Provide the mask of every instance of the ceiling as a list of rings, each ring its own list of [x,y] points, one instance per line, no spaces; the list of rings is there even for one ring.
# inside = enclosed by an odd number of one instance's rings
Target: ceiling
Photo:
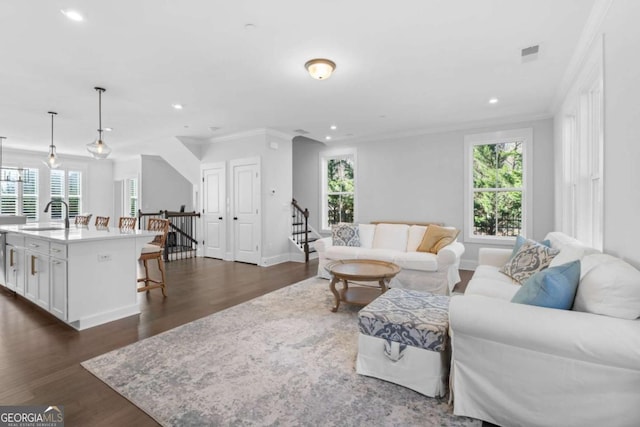
[[[309,138],[328,143],[345,143],[509,118],[529,118],[547,115],[595,0],[404,0],[400,2],[377,0],[270,0],[82,0],[31,0],[0,2],[0,134],[8,138],[4,146],[46,152],[50,141],[50,111],[57,111],[54,140],[59,153],[87,155],[84,145],[96,139],[98,123],[98,96],[93,86],[107,88],[102,98],[103,126],[114,129],[104,135],[115,159],[153,149],[153,139],[181,136],[204,141],[229,134],[269,127],[296,136],[294,130],[303,129]],[[319,56],[336,61],[337,69],[330,79],[318,82],[307,75],[303,63]],[[534,45],[541,46],[537,60],[522,62],[521,49]],[[69,21],[59,10],[76,9],[84,15],[84,22]],[[176,102],[185,105],[181,111],[171,107]],[[494,96],[500,100],[495,105],[487,102]]]

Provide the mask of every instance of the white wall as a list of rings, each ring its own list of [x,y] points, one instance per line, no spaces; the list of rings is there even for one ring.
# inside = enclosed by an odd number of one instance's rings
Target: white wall
[[[614,0],[611,4],[606,15],[594,35],[597,42],[604,34],[604,233],[604,251],[621,257],[640,269],[640,253],[637,242],[640,241],[640,229],[637,224],[638,214],[640,210],[640,122],[640,85],[638,81],[640,74],[640,58],[635,54],[640,38],[640,2],[633,0]],[[561,213],[557,212],[555,219],[559,220]],[[559,150],[560,137],[556,137]]]
[[[217,139],[210,144],[203,146],[202,153],[202,163],[225,162],[235,159],[257,157],[261,159],[262,244],[261,265],[269,265],[289,260],[289,237],[291,230],[292,168],[292,139],[271,130],[260,130]],[[231,197],[229,191],[231,182],[230,169],[227,162],[227,196]],[[232,235],[231,228],[232,224],[227,221],[227,241]],[[277,144],[277,149],[271,147],[272,142]],[[230,247],[229,240],[226,248]]]
[[[88,157],[60,155],[61,168],[83,171],[83,178],[84,192],[83,211],[95,215],[114,217],[113,166],[112,160],[96,160]],[[40,194],[39,205],[40,221],[48,221],[50,217],[42,211],[50,199],[49,192],[49,170],[42,162],[46,156],[46,152],[39,152],[3,149],[3,166],[39,168],[39,178]]]
[[[325,144],[303,137],[296,137],[293,141],[293,196],[301,207],[309,210],[309,225],[316,230],[320,231],[320,186],[319,182],[320,170],[319,153],[328,149]]]
[[[193,191],[193,184],[188,180],[161,157],[157,156],[141,155],[140,201],[140,209],[144,212],[157,212],[161,210],[178,211],[184,203],[186,212],[193,211],[195,206],[193,200],[194,196]]]
[[[368,142],[357,144],[357,222],[365,223],[375,220],[413,221],[422,222],[429,221],[440,222],[463,229],[464,190],[464,136],[470,134],[531,127],[533,131],[533,239],[541,239],[553,228],[554,202],[553,190],[553,120],[545,119],[483,128],[469,129],[436,134],[428,134],[397,139]],[[305,171],[296,169],[294,197],[303,200],[303,190],[317,193],[319,186],[319,172],[313,176]],[[476,264],[479,245],[465,242],[464,266],[472,267]],[[318,162],[317,151],[312,146],[296,145],[296,162],[304,153],[315,158],[308,163]],[[297,182],[305,182],[304,187]]]

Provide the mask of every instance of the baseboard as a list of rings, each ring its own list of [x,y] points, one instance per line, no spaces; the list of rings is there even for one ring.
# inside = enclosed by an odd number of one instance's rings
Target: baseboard
[[[475,260],[471,260],[461,259],[459,268],[462,270],[467,270],[474,271],[479,263]]]
[[[260,266],[270,266],[282,263],[287,262],[290,260],[290,254],[288,253],[283,253],[285,254],[281,254],[274,256],[268,257],[264,257],[261,259]]]

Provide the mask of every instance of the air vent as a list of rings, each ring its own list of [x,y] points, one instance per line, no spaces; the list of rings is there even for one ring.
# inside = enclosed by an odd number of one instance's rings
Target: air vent
[[[529,62],[538,59],[539,49],[539,45],[533,45],[535,46],[530,46],[522,49],[521,52],[522,62]]]
[[[309,134],[309,132],[302,129],[296,129],[292,131],[300,135],[304,135]]]

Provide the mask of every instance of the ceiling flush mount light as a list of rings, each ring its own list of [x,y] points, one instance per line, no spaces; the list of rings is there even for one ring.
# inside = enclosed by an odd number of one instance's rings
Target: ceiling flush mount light
[[[337,126],[335,125],[331,125],[330,128],[332,130],[336,130],[337,128]]]
[[[177,110],[182,110],[184,108],[182,104],[179,104],[175,103],[177,104],[172,104],[172,107]]]
[[[489,104],[497,104],[499,102],[498,98],[492,97],[494,98],[489,99]]]
[[[76,22],[82,22],[85,18],[77,11],[69,9],[62,9],[61,12],[64,15],[69,19]]]
[[[305,63],[305,67],[308,71],[311,77],[318,80],[324,80],[328,79],[336,68],[336,64],[332,61],[327,59],[317,58],[318,59],[313,59]]]
[[[94,142],[87,144],[87,149],[92,156],[96,159],[106,159],[112,150],[107,144],[103,142],[102,137],[102,133],[103,131],[101,121],[101,97],[102,93],[106,91],[104,88],[98,87],[93,88],[98,92],[99,98],[99,119],[98,138]]]
[[[47,113],[51,115],[51,143],[49,147],[49,153],[46,161],[42,161],[51,169],[55,169],[59,167],[60,163],[56,153],[56,148],[54,144],[54,118],[57,113],[51,111]]]

